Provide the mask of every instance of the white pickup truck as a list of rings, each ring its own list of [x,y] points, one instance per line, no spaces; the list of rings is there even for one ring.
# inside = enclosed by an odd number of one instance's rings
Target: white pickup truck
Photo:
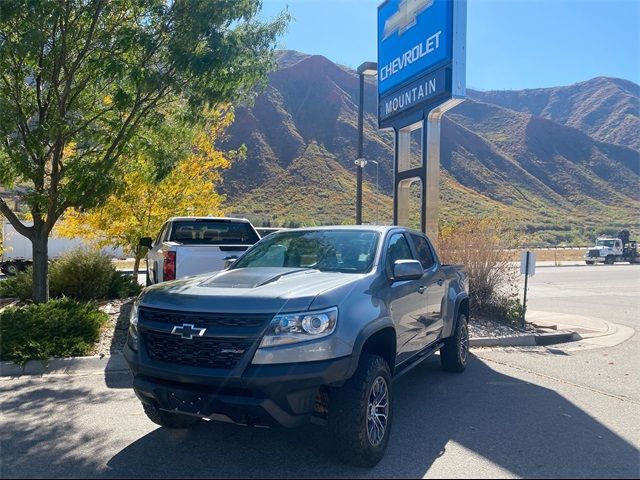
[[[149,248],[147,263],[147,285],[150,285],[200,274],[222,270],[225,266],[225,261],[236,258],[261,238],[254,227],[247,219],[219,217],[171,217],[164,225],[155,239],[146,236],[140,240],[140,245]]]

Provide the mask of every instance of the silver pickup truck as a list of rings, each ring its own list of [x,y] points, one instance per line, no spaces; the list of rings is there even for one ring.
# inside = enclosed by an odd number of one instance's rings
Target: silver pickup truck
[[[467,364],[469,300],[466,290],[467,277],[461,266],[442,265],[426,236],[416,231],[397,227],[342,226],[287,230],[268,235],[252,247],[223,272],[150,286],[142,292],[132,311],[125,356],[134,375],[134,389],[149,419],[167,428],[189,428],[205,418],[254,426],[296,426],[309,421],[326,425],[332,430],[338,455],[350,464],[374,466],[382,457],[388,442],[394,404],[392,380],[437,351],[445,370],[461,373]]]

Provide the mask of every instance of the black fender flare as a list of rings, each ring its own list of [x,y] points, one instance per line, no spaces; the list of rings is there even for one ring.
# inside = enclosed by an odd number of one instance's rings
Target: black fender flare
[[[469,295],[465,292],[461,292],[456,296],[454,312],[454,316],[452,324],[452,329],[449,333],[448,337],[452,336],[456,330],[459,317],[460,309],[463,301],[469,301]]]
[[[387,317],[383,317],[376,320],[368,325],[362,330],[358,334],[354,343],[352,351],[351,361],[349,366],[347,378],[351,378],[357,369],[362,349],[368,339],[378,332],[388,328],[392,328],[394,332],[394,337],[396,334],[396,329],[392,320]]]

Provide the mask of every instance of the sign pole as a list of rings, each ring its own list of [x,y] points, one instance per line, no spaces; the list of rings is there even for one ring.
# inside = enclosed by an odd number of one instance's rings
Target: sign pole
[[[528,281],[529,273],[530,251],[526,252],[525,275],[524,295],[523,302],[522,328],[524,328],[526,324],[525,321],[526,312],[527,296]]]

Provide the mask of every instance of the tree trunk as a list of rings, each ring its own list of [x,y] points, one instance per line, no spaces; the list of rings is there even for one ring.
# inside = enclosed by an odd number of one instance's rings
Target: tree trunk
[[[32,278],[33,286],[33,301],[36,303],[46,303],[49,299],[49,286],[48,263],[48,233],[44,224],[34,224],[32,243],[33,250],[33,274]]]
[[[141,260],[141,253],[137,251],[136,250],[133,271],[133,275],[136,280],[137,278],[140,264]]]

